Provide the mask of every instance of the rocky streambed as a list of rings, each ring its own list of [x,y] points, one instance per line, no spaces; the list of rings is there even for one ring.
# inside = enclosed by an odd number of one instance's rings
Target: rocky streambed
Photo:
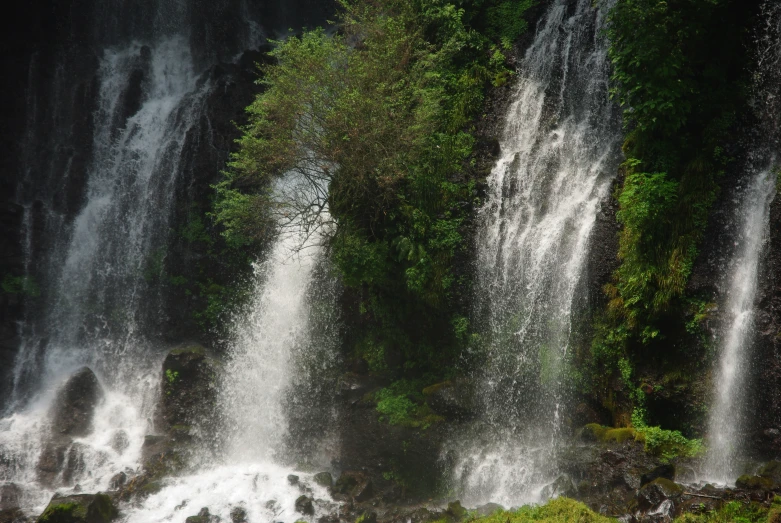
[[[330,470],[307,470],[274,479],[294,495],[294,512],[286,512],[279,523],[293,523],[298,519],[323,523],[393,523],[457,522],[512,508],[490,503],[475,507],[463,507],[445,481],[447,460],[440,447],[446,437],[472,422],[468,382],[448,383],[429,388],[425,397],[432,423],[425,426],[393,426],[380,419],[370,394],[383,385],[382,381],[366,374],[351,372],[339,379],[340,419],[343,435]],[[220,417],[217,406],[215,384],[223,365],[198,344],[187,344],[170,351],[160,371],[160,400],[154,425],[157,432],[144,438],[140,468],[117,470],[104,492],[83,492],[77,480],[86,476],[79,437],[91,432],[102,391],[93,371],[85,367],[74,373],[58,392],[49,433],[37,466],[39,481],[57,491],[42,514],[32,514],[19,507],[24,497],[23,485],[5,484],[0,489],[0,523],[40,522],[45,523],[100,523],[123,519],[179,477],[195,473],[218,454],[215,444]],[[648,452],[645,443],[632,428],[610,429],[593,422],[576,430],[560,452],[558,476],[539,492],[540,503],[561,496],[580,501],[597,513],[627,522],[664,522],[686,513],[705,514],[733,501],[770,511],[775,495],[781,493],[781,461],[751,464],[732,488],[697,481],[698,458],[666,458]],[[201,506],[197,493],[177,507],[188,523],[225,521],[225,515],[216,515],[213,507]],[[231,505],[230,520],[234,523],[249,522],[247,504],[257,503],[259,499],[245,499]],[[272,515],[282,500],[271,498],[260,500]],[[120,430],[111,443],[121,449],[128,442]]]

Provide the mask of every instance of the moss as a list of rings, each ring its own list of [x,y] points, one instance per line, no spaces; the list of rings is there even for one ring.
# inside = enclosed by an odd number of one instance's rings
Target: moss
[[[452,386],[452,381],[443,381],[445,382],[438,383],[427,387],[422,390],[422,394],[425,396],[430,396],[437,393],[441,390]]]
[[[99,493],[95,495],[95,496],[87,511],[87,517],[88,521],[93,522],[103,521],[107,522],[117,517],[118,516],[118,512],[111,499],[108,495]]]
[[[655,479],[650,483],[660,486],[666,497],[671,498],[678,497],[683,494],[684,490],[680,485],[669,479],[661,477]]]
[[[37,523],[71,523],[79,519],[83,519],[86,515],[86,508],[80,504],[72,502],[65,502],[57,504],[50,504],[39,518]]]
[[[750,503],[746,504],[738,501],[733,501],[725,504],[717,510],[710,511],[702,514],[685,514],[675,519],[675,523],[777,523],[771,519],[766,508],[756,503]]]
[[[598,424],[595,423],[584,426],[584,436],[588,439],[605,443],[614,442],[619,443],[623,443],[630,440],[637,440],[638,436],[637,431],[631,427],[619,428],[614,428],[604,427]]]
[[[170,352],[171,355],[177,356],[185,354],[192,354],[206,356],[206,350],[202,345],[198,344],[193,344],[189,345],[178,347]]]
[[[93,496],[86,495],[63,498],[59,501],[52,501],[38,519],[38,523],[107,523],[117,517],[118,513],[109,495],[99,493]]]
[[[746,475],[741,475],[736,481],[736,487],[749,490],[762,489],[768,490],[773,488],[774,484],[772,479],[765,477]]]
[[[540,523],[611,523],[616,521],[596,513],[583,504],[568,498],[557,498],[544,505],[535,507],[524,506],[514,511],[499,511],[489,516],[467,520],[471,522],[482,523],[529,523],[533,522]]]
[[[146,495],[150,495],[155,494],[161,491],[163,486],[160,481],[153,481],[144,485],[138,489],[139,494]]]

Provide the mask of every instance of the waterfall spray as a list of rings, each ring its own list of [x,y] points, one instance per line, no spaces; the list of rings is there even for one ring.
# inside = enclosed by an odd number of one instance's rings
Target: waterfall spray
[[[481,226],[478,239],[476,318],[485,340],[488,363],[481,379],[485,429],[460,450],[454,479],[469,504],[492,501],[511,506],[537,499],[544,484],[551,481],[555,473],[555,450],[563,402],[563,371],[573,334],[573,320],[584,299],[583,278],[591,234],[600,205],[606,198],[620,158],[621,116],[608,94],[609,62],[601,31],[608,5],[596,10],[590,0],[579,0],[573,14],[565,1],[553,2],[521,64],[520,77],[501,138],[501,156],[489,177],[488,201],[480,212]]]

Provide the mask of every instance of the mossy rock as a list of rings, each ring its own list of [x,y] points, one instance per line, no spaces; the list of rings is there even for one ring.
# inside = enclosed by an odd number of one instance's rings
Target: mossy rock
[[[170,351],[170,354],[174,356],[179,356],[189,354],[196,356],[206,356],[207,352],[205,348],[201,345],[197,343],[188,344],[182,345]]]
[[[781,462],[777,461],[770,461],[762,466],[759,470],[758,474],[759,476],[772,479],[776,484],[781,484]]]
[[[464,519],[467,515],[467,511],[461,504],[458,500],[448,504],[446,512],[449,517],[456,521],[460,521]]]
[[[736,487],[748,490],[769,490],[773,488],[774,484],[773,479],[759,476],[743,475],[736,480]]]
[[[78,495],[53,498],[47,507],[38,519],[36,523],[107,523],[113,520],[118,516],[118,512],[110,497],[105,494],[100,493],[92,495]]]
[[[323,487],[329,488],[333,486],[333,480],[332,475],[328,472],[321,472],[314,475],[313,480],[315,483]]]
[[[161,491],[163,487],[162,483],[159,481],[151,481],[138,489],[138,494],[140,495],[147,496],[155,494]]]
[[[638,433],[632,428],[615,428],[605,427],[594,423],[584,426],[582,433],[581,438],[587,441],[596,441],[602,443],[623,443],[630,440],[638,440]]]

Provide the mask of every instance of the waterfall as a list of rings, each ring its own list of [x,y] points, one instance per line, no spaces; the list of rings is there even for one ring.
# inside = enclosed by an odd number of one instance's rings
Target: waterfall
[[[755,340],[755,327],[754,320],[761,259],[769,233],[770,206],[775,196],[778,179],[778,120],[781,116],[777,102],[781,80],[778,69],[781,58],[781,7],[768,3],[764,9],[767,24],[758,42],[758,70],[755,96],[760,124],[760,136],[749,158],[745,187],[738,187],[733,214],[737,229],[721,290],[724,311],[718,338],[719,358],[714,381],[714,398],[710,413],[708,436],[708,449],[703,476],[708,480],[726,484],[733,482],[742,472],[741,459],[745,460],[744,443],[747,437],[745,428],[749,420],[745,407],[749,389],[750,361]]]
[[[34,95],[30,94],[26,167],[18,194],[25,207],[26,268],[40,276],[47,300],[27,319],[13,373],[13,391],[0,424],[0,483],[13,483],[22,490],[21,507],[40,512],[56,489],[79,487],[87,491],[105,490],[113,473],[138,467],[145,435],[153,433],[152,422],[160,384],[160,368],[167,347],[159,332],[165,303],[160,286],[149,284],[161,275],[173,215],[178,177],[188,175],[186,139],[208,120],[204,107],[214,85],[206,70],[224,55],[258,44],[253,24],[239,20],[226,48],[219,47],[220,34],[195,37],[192,28],[181,28],[180,20],[195,20],[197,11],[186,2],[152,2],[139,11],[130,3],[114,1],[110,9],[93,11],[91,47],[63,50],[49,86],[30,85],[31,92],[42,88],[54,109],[50,126],[34,124],[47,116]],[[96,404],[92,430],[75,438],[63,451],[50,452],[58,390],[75,371],[85,366],[94,371],[102,397]],[[86,90],[71,85],[81,63],[83,77],[95,73]],[[42,478],[39,465],[53,456],[48,478]],[[44,66],[32,62],[30,75],[38,78]],[[76,189],[79,175],[85,178],[83,196]],[[34,250],[32,237],[45,237]],[[244,1],[234,5],[241,15]],[[141,16],[143,31],[134,26]],[[51,152],[51,158],[39,158],[43,152]]]
[[[321,328],[309,319],[317,316],[311,309],[314,294],[325,294],[326,301],[335,302],[334,284],[317,277],[316,270],[323,262],[313,237],[305,240],[300,231],[288,229],[279,236],[268,259],[257,266],[253,296],[245,310],[235,316],[227,363],[219,385],[222,428],[218,439],[219,455],[204,459],[195,475],[170,479],[162,491],[149,497],[139,508],[131,511],[127,523],[157,521],[183,521],[202,507],[208,507],[211,514],[230,521],[230,512],[238,507],[244,510],[249,521],[291,521],[303,517],[295,511],[295,501],[302,493],[300,486],[291,484],[287,478],[292,472],[310,487],[317,498],[329,498],[326,489],[313,483],[311,473],[295,471],[284,464],[290,458],[284,449],[289,428],[289,416],[285,408],[297,389],[310,379],[322,379],[335,364],[335,345],[338,334],[334,327],[339,319],[332,313],[326,320],[331,328]],[[318,358],[314,374],[302,371],[302,362],[308,357]],[[332,506],[315,505],[316,516]],[[328,433],[311,434],[322,441],[329,439]],[[313,343],[320,347],[319,351],[310,349]]]
[[[481,210],[477,247],[476,323],[482,337],[487,360],[478,391],[484,403],[480,426],[458,447],[454,480],[465,502],[472,505],[491,501],[510,506],[539,499],[541,487],[555,478],[556,464],[555,451],[565,399],[564,385],[568,351],[577,334],[575,327],[578,312],[585,304],[584,272],[593,228],[600,206],[606,199],[620,160],[621,116],[608,94],[609,66],[604,39],[601,34],[609,4],[597,10],[591,0],[557,0],[549,7],[523,60],[501,139],[501,156],[490,174],[487,202]]]

